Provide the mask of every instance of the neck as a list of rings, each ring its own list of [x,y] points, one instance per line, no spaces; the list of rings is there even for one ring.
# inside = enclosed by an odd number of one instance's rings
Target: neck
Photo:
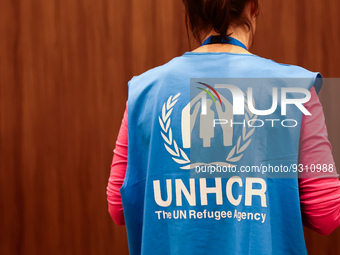
[[[207,45],[200,47],[193,51],[214,52],[225,52],[244,53],[248,53],[249,55],[249,52],[242,48],[241,47],[227,44],[214,44],[212,45]],[[236,28],[232,27],[228,30],[228,34],[230,34],[230,37],[234,38],[238,40],[244,44],[247,48],[248,49],[252,46],[252,42],[251,33],[242,28]],[[220,35],[214,31],[212,31],[204,37],[203,40],[204,41],[208,38],[213,35]]]
[[[252,45],[252,41],[251,34],[249,31],[245,31],[245,29],[239,27],[237,28],[232,27],[228,30],[228,34],[230,34],[230,37],[234,38],[238,40],[244,44],[247,48],[248,50]],[[214,31],[212,31],[202,40],[204,41],[208,38],[213,35],[220,35]]]

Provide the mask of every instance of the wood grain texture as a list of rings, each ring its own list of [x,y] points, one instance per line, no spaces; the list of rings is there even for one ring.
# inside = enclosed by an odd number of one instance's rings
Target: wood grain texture
[[[93,255],[128,254],[125,229],[114,225],[107,211],[106,188],[115,141],[127,98],[127,83],[132,77],[161,64],[189,50],[184,21],[184,8],[180,1],[132,0],[119,1],[97,0],[2,0],[0,4],[0,194],[0,254],[20,255],[89,254]],[[284,63],[300,65],[314,71],[319,71],[326,77],[340,77],[340,50],[338,46],[340,17],[338,13],[340,3],[336,0],[298,0],[274,1],[262,0],[261,13],[258,26],[254,53]],[[324,108],[335,160],[340,165],[339,116],[337,103],[340,87],[335,85],[323,87],[321,98]],[[306,238],[309,254],[340,254],[339,229],[329,236],[324,237],[306,230]],[[192,48],[198,45],[192,42]]]

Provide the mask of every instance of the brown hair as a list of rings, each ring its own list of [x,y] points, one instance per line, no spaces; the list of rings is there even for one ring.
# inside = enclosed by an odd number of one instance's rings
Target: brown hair
[[[252,29],[250,21],[245,17],[243,15],[243,11],[245,7],[248,2],[253,2],[252,12],[257,15],[258,11],[258,0],[182,0],[185,6],[186,12],[186,20],[187,32],[189,27],[194,37],[197,41],[201,42],[202,38],[202,32],[207,33],[207,34],[213,29],[218,33],[225,39],[227,39],[227,32],[230,25],[232,23],[239,25],[245,25],[248,29]]]

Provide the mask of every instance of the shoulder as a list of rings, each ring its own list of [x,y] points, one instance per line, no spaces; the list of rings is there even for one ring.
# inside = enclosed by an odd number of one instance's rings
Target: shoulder
[[[295,79],[294,82],[299,83],[305,83],[309,84],[309,89],[314,88],[318,95],[323,84],[323,78],[321,73],[312,71],[297,65],[287,64],[276,62],[273,60],[253,55],[254,57],[251,64],[254,68],[257,68],[258,72],[262,72],[266,73],[265,78]]]
[[[184,71],[183,70],[184,67],[185,69],[186,63],[185,65],[186,60],[181,56],[172,59],[168,62],[162,65],[153,68],[139,75],[134,76],[129,82],[129,85],[134,84],[148,82],[146,83],[151,83],[155,81],[159,81],[161,79],[166,77],[170,74],[176,74],[176,72]]]
[[[319,72],[314,72],[300,66],[291,64],[281,63],[274,61],[274,60],[253,55],[254,57],[252,61],[254,63],[258,63],[258,67],[256,68],[262,69],[260,68],[265,68],[274,72],[273,75],[278,76],[290,78],[309,78],[316,77],[319,75],[321,76]]]

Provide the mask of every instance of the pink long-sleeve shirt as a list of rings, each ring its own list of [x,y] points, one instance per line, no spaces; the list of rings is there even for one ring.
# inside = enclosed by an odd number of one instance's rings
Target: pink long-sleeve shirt
[[[322,234],[327,235],[331,233],[340,223],[340,182],[335,167],[331,145],[328,139],[328,135],[322,106],[314,87],[310,90],[312,99],[303,106],[313,115],[307,117],[303,115],[301,126],[299,146],[299,164],[306,166],[321,164],[334,165],[334,171],[329,173],[328,178],[318,178],[313,174],[313,178],[309,178],[308,173],[301,173],[299,180],[300,199],[301,205],[302,217],[304,225]],[[107,196],[109,207],[109,212],[114,221],[119,225],[125,225],[120,189],[124,181],[127,166],[128,150],[128,113],[127,106],[124,115],[117,140],[111,167],[111,172],[107,188]]]

